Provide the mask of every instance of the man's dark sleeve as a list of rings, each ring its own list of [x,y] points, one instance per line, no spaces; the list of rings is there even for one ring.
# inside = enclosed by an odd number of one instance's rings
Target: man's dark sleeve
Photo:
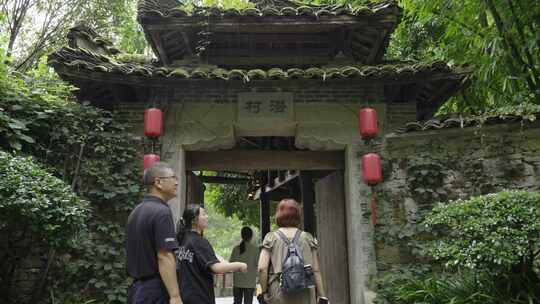
[[[167,210],[157,215],[154,222],[154,229],[155,247],[157,253],[160,249],[173,250],[178,248],[178,244],[176,238],[172,216],[171,210]]]
[[[202,240],[196,243],[196,246],[194,246],[195,252],[196,250],[195,254],[199,259],[199,261],[203,267],[207,268],[210,266],[219,262],[218,258],[217,258],[213,249],[209,242],[205,239],[203,238]]]

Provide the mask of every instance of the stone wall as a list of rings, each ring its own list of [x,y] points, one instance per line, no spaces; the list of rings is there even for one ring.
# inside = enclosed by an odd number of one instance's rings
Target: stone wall
[[[506,189],[540,190],[540,122],[522,124],[515,123],[466,128],[447,129],[387,135],[381,152],[384,182],[376,188],[378,221],[375,230],[375,235],[384,236],[393,235],[398,237],[407,231],[403,226],[415,224],[419,210],[428,210],[436,201],[444,201],[496,192]],[[387,271],[411,260],[410,249],[398,242],[386,241],[382,239],[376,242],[376,253],[377,269],[379,273]]]

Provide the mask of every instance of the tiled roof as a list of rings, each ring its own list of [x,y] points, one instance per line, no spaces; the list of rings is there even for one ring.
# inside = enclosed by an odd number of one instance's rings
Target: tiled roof
[[[270,17],[280,16],[284,17],[301,16],[311,16],[315,17],[334,16],[354,16],[361,17],[376,16],[390,14],[400,14],[401,10],[395,1],[391,0],[359,6],[344,5],[338,6],[314,6],[310,5],[286,6],[267,6],[263,8],[252,7],[243,9],[224,9],[217,7],[198,7],[192,10],[188,10],[181,6],[171,8],[164,5],[160,5],[158,0],[144,0],[139,2],[138,15],[140,19],[156,17],[161,18],[178,18],[191,16],[194,17],[235,17],[240,16],[263,17],[267,16]]]
[[[226,69],[211,67],[155,67],[150,60],[146,61],[121,54],[107,56],[84,49],[76,49],[69,47],[65,47],[49,55],[49,63],[55,67],[63,67],[76,71],[90,71],[126,75],[135,75],[143,77],[152,77],[176,79],[201,79],[240,80],[246,82],[253,80],[274,80],[317,79],[323,81],[333,79],[386,79],[429,76],[435,73],[442,73],[450,75],[455,73],[459,73],[459,69],[453,69],[443,62],[422,63],[402,62],[389,64],[344,66],[332,68],[324,68],[314,67],[305,69],[295,68],[287,69],[273,68],[265,70],[259,69],[246,70],[242,69]]]
[[[407,133],[423,131],[458,128],[475,127],[473,126],[490,125],[509,123],[522,122],[531,120],[519,115],[507,115],[503,116],[481,117],[482,116],[461,117],[456,117],[436,119],[432,119],[425,121],[410,122],[395,131],[398,133]],[[538,113],[534,116],[538,116],[540,113]]]

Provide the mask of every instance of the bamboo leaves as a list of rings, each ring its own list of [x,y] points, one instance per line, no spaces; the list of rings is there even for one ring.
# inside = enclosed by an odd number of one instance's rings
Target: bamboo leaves
[[[454,60],[456,64],[473,64],[475,68],[472,84],[462,97],[455,98],[444,106],[442,112],[458,111],[463,112],[479,112],[485,109],[508,105],[514,105],[527,102],[540,104],[540,52],[539,48],[540,37],[538,33],[540,11],[536,0],[527,0],[518,2],[506,0],[486,0],[480,1],[466,0],[460,1],[438,0],[431,1],[423,0],[416,1],[402,0],[401,4],[405,10],[404,21],[396,33],[389,54],[394,57],[406,57],[422,60],[438,59],[447,61]]]

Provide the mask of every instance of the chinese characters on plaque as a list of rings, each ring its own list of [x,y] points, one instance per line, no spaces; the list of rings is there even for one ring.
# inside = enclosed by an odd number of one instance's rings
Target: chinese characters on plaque
[[[260,93],[252,92],[248,93],[239,93],[238,114],[238,120],[263,119],[280,119],[287,120],[292,119],[293,109],[293,98],[292,93]]]

